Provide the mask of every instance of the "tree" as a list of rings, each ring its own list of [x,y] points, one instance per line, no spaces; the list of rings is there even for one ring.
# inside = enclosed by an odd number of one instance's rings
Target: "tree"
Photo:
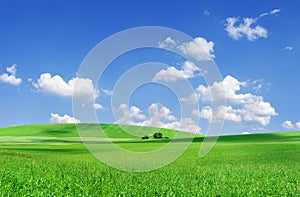
[[[154,135],[154,138],[158,139],[163,137],[162,133],[158,132],[156,133],[154,133],[153,137]]]

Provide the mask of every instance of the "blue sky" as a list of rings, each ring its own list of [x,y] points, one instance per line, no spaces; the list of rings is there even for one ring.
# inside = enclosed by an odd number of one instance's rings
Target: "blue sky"
[[[245,133],[295,130],[300,129],[299,93],[300,59],[299,53],[300,39],[300,15],[298,10],[300,4],[297,0],[235,1],[196,0],[192,1],[87,1],[26,1],[0,0],[0,93],[1,97],[0,108],[0,127],[23,124],[72,122],[76,121],[72,111],[72,84],[78,77],[76,73],[88,52],[101,41],[110,36],[126,29],[143,26],[161,26],[176,29],[190,35],[196,44],[201,43],[204,50],[218,66],[224,80],[225,88],[228,94],[228,103],[221,109],[226,109],[225,125],[222,133]],[[159,85],[149,84],[137,89],[128,103],[113,109],[119,119],[114,119],[112,113],[111,100],[115,83],[124,72],[137,64],[155,60],[168,64],[174,70],[165,70],[158,80],[167,80],[175,76],[177,83],[183,78],[189,80],[193,85],[199,98],[203,99],[208,88],[198,71],[187,66],[188,62],[176,57],[170,57],[160,50],[145,50],[125,54],[113,62],[99,83],[94,85],[87,79],[81,79],[86,86],[83,96],[90,96],[89,91],[96,90],[93,100],[100,121],[110,123],[117,122],[127,124],[151,125],[162,124],[167,127],[177,127],[181,124],[178,98],[169,90]],[[199,127],[204,134],[210,119],[209,106],[205,100],[201,100],[199,109],[193,114],[200,119]],[[123,109],[129,108],[129,113],[123,111]],[[151,122],[150,118],[157,120]],[[176,43],[176,48],[181,44]]]

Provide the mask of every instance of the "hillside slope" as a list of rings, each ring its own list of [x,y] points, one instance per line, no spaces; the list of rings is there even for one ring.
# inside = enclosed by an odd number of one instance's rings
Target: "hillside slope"
[[[31,125],[15,126],[4,128],[0,128],[0,136],[32,136],[55,137],[79,137],[79,135],[75,124],[33,124]],[[164,136],[173,137],[177,131],[168,129],[160,128],[149,127],[135,126],[124,125],[110,124],[101,124],[100,126],[104,131],[107,136],[111,138],[139,138],[145,135],[152,135],[156,132],[161,132]],[[87,128],[92,127],[99,126],[94,124],[80,124],[86,126]]]

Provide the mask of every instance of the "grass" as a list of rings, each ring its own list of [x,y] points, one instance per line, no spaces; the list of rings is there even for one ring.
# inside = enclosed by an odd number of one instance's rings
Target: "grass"
[[[260,134],[220,137],[217,144],[209,154],[202,158],[198,157],[200,147],[203,137],[197,137],[183,155],[174,162],[167,166],[154,171],[142,173],[134,173],[119,171],[101,163],[90,154],[81,142],[74,125],[30,125],[6,128],[0,129],[0,196],[143,196],[300,196],[300,132]],[[163,146],[169,140],[140,140],[140,136],[158,130],[150,127],[145,128],[141,127],[124,126],[131,130],[129,134],[124,133],[118,125],[103,125],[106,134],[113,138],[118,145],[131,150],[146,150]],[[163,130],[163,135],[173,137],[177,131]]]

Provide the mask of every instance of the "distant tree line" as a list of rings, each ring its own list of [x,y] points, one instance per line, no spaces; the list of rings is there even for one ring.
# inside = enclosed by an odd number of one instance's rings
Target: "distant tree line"
[[[161,132],[157,132],[153,134],[153,138],[155,139],[159,139],[166,138],[168,139],[168,137],[163,137],[163,134]],[[146,135],[142,137],[140,138],[142,139],[147,139],[151,138],[147,135]]]

